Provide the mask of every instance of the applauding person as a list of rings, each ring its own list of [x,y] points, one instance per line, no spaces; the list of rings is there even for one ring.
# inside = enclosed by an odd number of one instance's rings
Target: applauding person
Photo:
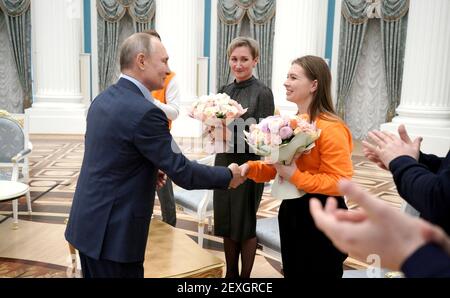
[[[350,181],[342,180],[339,184],[340,192],[362,208],[356,211],[336,210],[337,201],[333,198],[329,198],[324,209],[317,199],[310,200],[310,210],[316,224],[333,242],[336,247],[363,261],[371,254],[377,254],[380,258],[382,267],[394,270],[402,270],[406,277],[450,277],[450,239],[442,229],[421,219],[409,216],[393,209],[383,202],[373,197],[368,193],[362,190]]]
[[[450,233],[450,150],[445,158],[420,152],[420,146],[422,139],[419,137],[412,141],[407,133],[404,125],[400,125],[398,131],[400,137],[388,132],[373,131],[368,133],[369,138],[372,142],[363,141],[363,151],[368,159],[376,163],[383,169],[388,169],[392,172],[394,181],[400,196],[419,212],[421,217],[435,224],[440,226],[448,233]]]

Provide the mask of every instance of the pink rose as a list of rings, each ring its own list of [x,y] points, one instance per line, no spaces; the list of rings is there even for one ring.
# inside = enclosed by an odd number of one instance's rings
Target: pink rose
[[[291,127],[287,126],[280,128],[279,134],[282,140],[285,140],[289,138],[293,135],[293,131]]]

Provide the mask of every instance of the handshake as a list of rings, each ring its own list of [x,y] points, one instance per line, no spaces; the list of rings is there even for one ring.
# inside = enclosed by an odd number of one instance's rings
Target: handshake
[[[232,188],[236,188],[246,181],[247,177],[248,169],[248,165],[245,163],[240,166],[235,163],[231,163],[228,167],[232,172],[233,175],[229,185],[229,189]]]
[[[247,179],[247,175],[249,168],[248,164],[246,163],[245,163],[240,166],[235,163],[233,163],[228,166],[232,173],[232,178],[231,180],[228,188],[236,188],[246,181]],[[161,188],[165,185],[167,178],[166,174],[160,170],[158,172],[156,185],[157,189]]]

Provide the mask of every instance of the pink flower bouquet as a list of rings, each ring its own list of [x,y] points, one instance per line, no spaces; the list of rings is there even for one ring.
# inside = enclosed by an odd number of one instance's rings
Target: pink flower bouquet
[[[293,161],[294,156],[298,153],[305,153],[312,149],[315,145],[315,141],[320,137],[320,129],[316,128],[315,123],[309,123],[305,118],[297,116],[271,116],[262,120],[259,124],[250,126],[250,132],[244,132],[246,137],[246,141],[256,154],[266,157],[266,163],[280,163],[288,165]],[[281,182],[278,173],[272,186],[272,196],[279,199],[288,199],[297,198],[301,196],[303,192],[287,181]]]
[[[247,110],[242,107],[238,102],[230,98],[227,94],[220,93],[218,94],[212,94],[208,96],[202,96],[193,103],[189,112],[189,116],[195,119],[202,121],[205,126],[204,132],[208,139],[206,147],[206,151],[211,154],[214,153],[222,153],[228,151],[231,132],[227,129],[227,125],[231,123],[235,119],[243,115]]]

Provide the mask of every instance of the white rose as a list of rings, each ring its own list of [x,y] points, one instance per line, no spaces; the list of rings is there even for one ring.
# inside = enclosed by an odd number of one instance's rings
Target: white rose
[[[228,101],[230,99],[228,95],[225,93],[219,93],[217,96],[218,100],[221,101],[219,100],[224,100]]]
[[[218,104],[222,106],[224,106],[228,105],[228,99],[224,98],[220,98],[218,101]]]
[[[197,105],[196,110],[199,112],[203,112],[205,108],[205,104],[203,103],[201,103]]]
[[[210,117],[214,115],[218,112],[218,108],[216,107],[209,107],[204,109],[204,114],[208,117]]]
[[[228,106],[227,113],[232,113],[233,115],[237,115],[238,113],[238,109],[236,107],[232,106]]]

